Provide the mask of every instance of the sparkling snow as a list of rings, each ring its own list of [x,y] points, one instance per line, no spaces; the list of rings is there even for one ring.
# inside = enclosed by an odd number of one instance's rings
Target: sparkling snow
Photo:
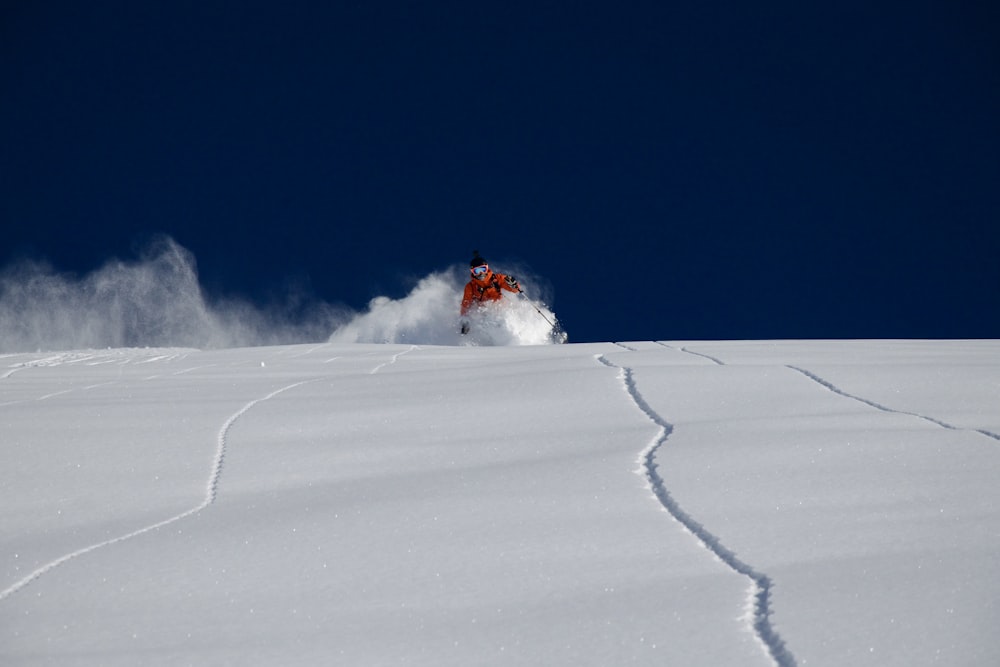
[[[1000,341],[666,341],[488,347],[341,342],[203,351],[175,348],[10,354],[0,357],[0,663],[4,665],[757,665],[998,665],[1000,649]],[[380,329],[372,313],[345,337]]]

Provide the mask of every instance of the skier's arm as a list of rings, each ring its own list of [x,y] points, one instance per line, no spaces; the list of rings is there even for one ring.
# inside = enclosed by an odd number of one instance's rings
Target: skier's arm
[[[501,279],[499,283],[502,288],[514,292],[520,292],[521,290],[517,279],[511,275],[500,275]]]

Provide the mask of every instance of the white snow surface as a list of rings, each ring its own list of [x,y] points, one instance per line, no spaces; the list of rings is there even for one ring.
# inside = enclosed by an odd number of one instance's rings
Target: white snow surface
[[[129,348],[0,356],[0,661],[1,665],[782,665],[999,665],[1000,642],[1000,341],[668,341],[495,347],[338,343],[214,350]]]

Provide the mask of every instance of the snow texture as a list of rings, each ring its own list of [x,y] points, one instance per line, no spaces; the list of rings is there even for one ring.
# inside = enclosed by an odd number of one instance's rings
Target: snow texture
[[[1000,344],[996,341],[678,341],[502,346],[338,342],[211,350],[176,347],[13,353],[0,356],[0,545],[0,665],[510,665],[1000,665],[1000,484]],[[340,336],[433,335],[419,322],[384,331],[391,302],[380,302]]]

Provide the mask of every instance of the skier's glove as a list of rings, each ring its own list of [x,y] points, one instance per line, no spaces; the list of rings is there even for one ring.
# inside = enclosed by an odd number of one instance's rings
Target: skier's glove
[[[516,278],[508,274],[505,278],[507,285],[517,291],[520,291],[520,287],[518,282]]]
[[[467,335],[470,329],[470,325],[468,321],[463,320],[460,324],[460,331],[462,335]]]

